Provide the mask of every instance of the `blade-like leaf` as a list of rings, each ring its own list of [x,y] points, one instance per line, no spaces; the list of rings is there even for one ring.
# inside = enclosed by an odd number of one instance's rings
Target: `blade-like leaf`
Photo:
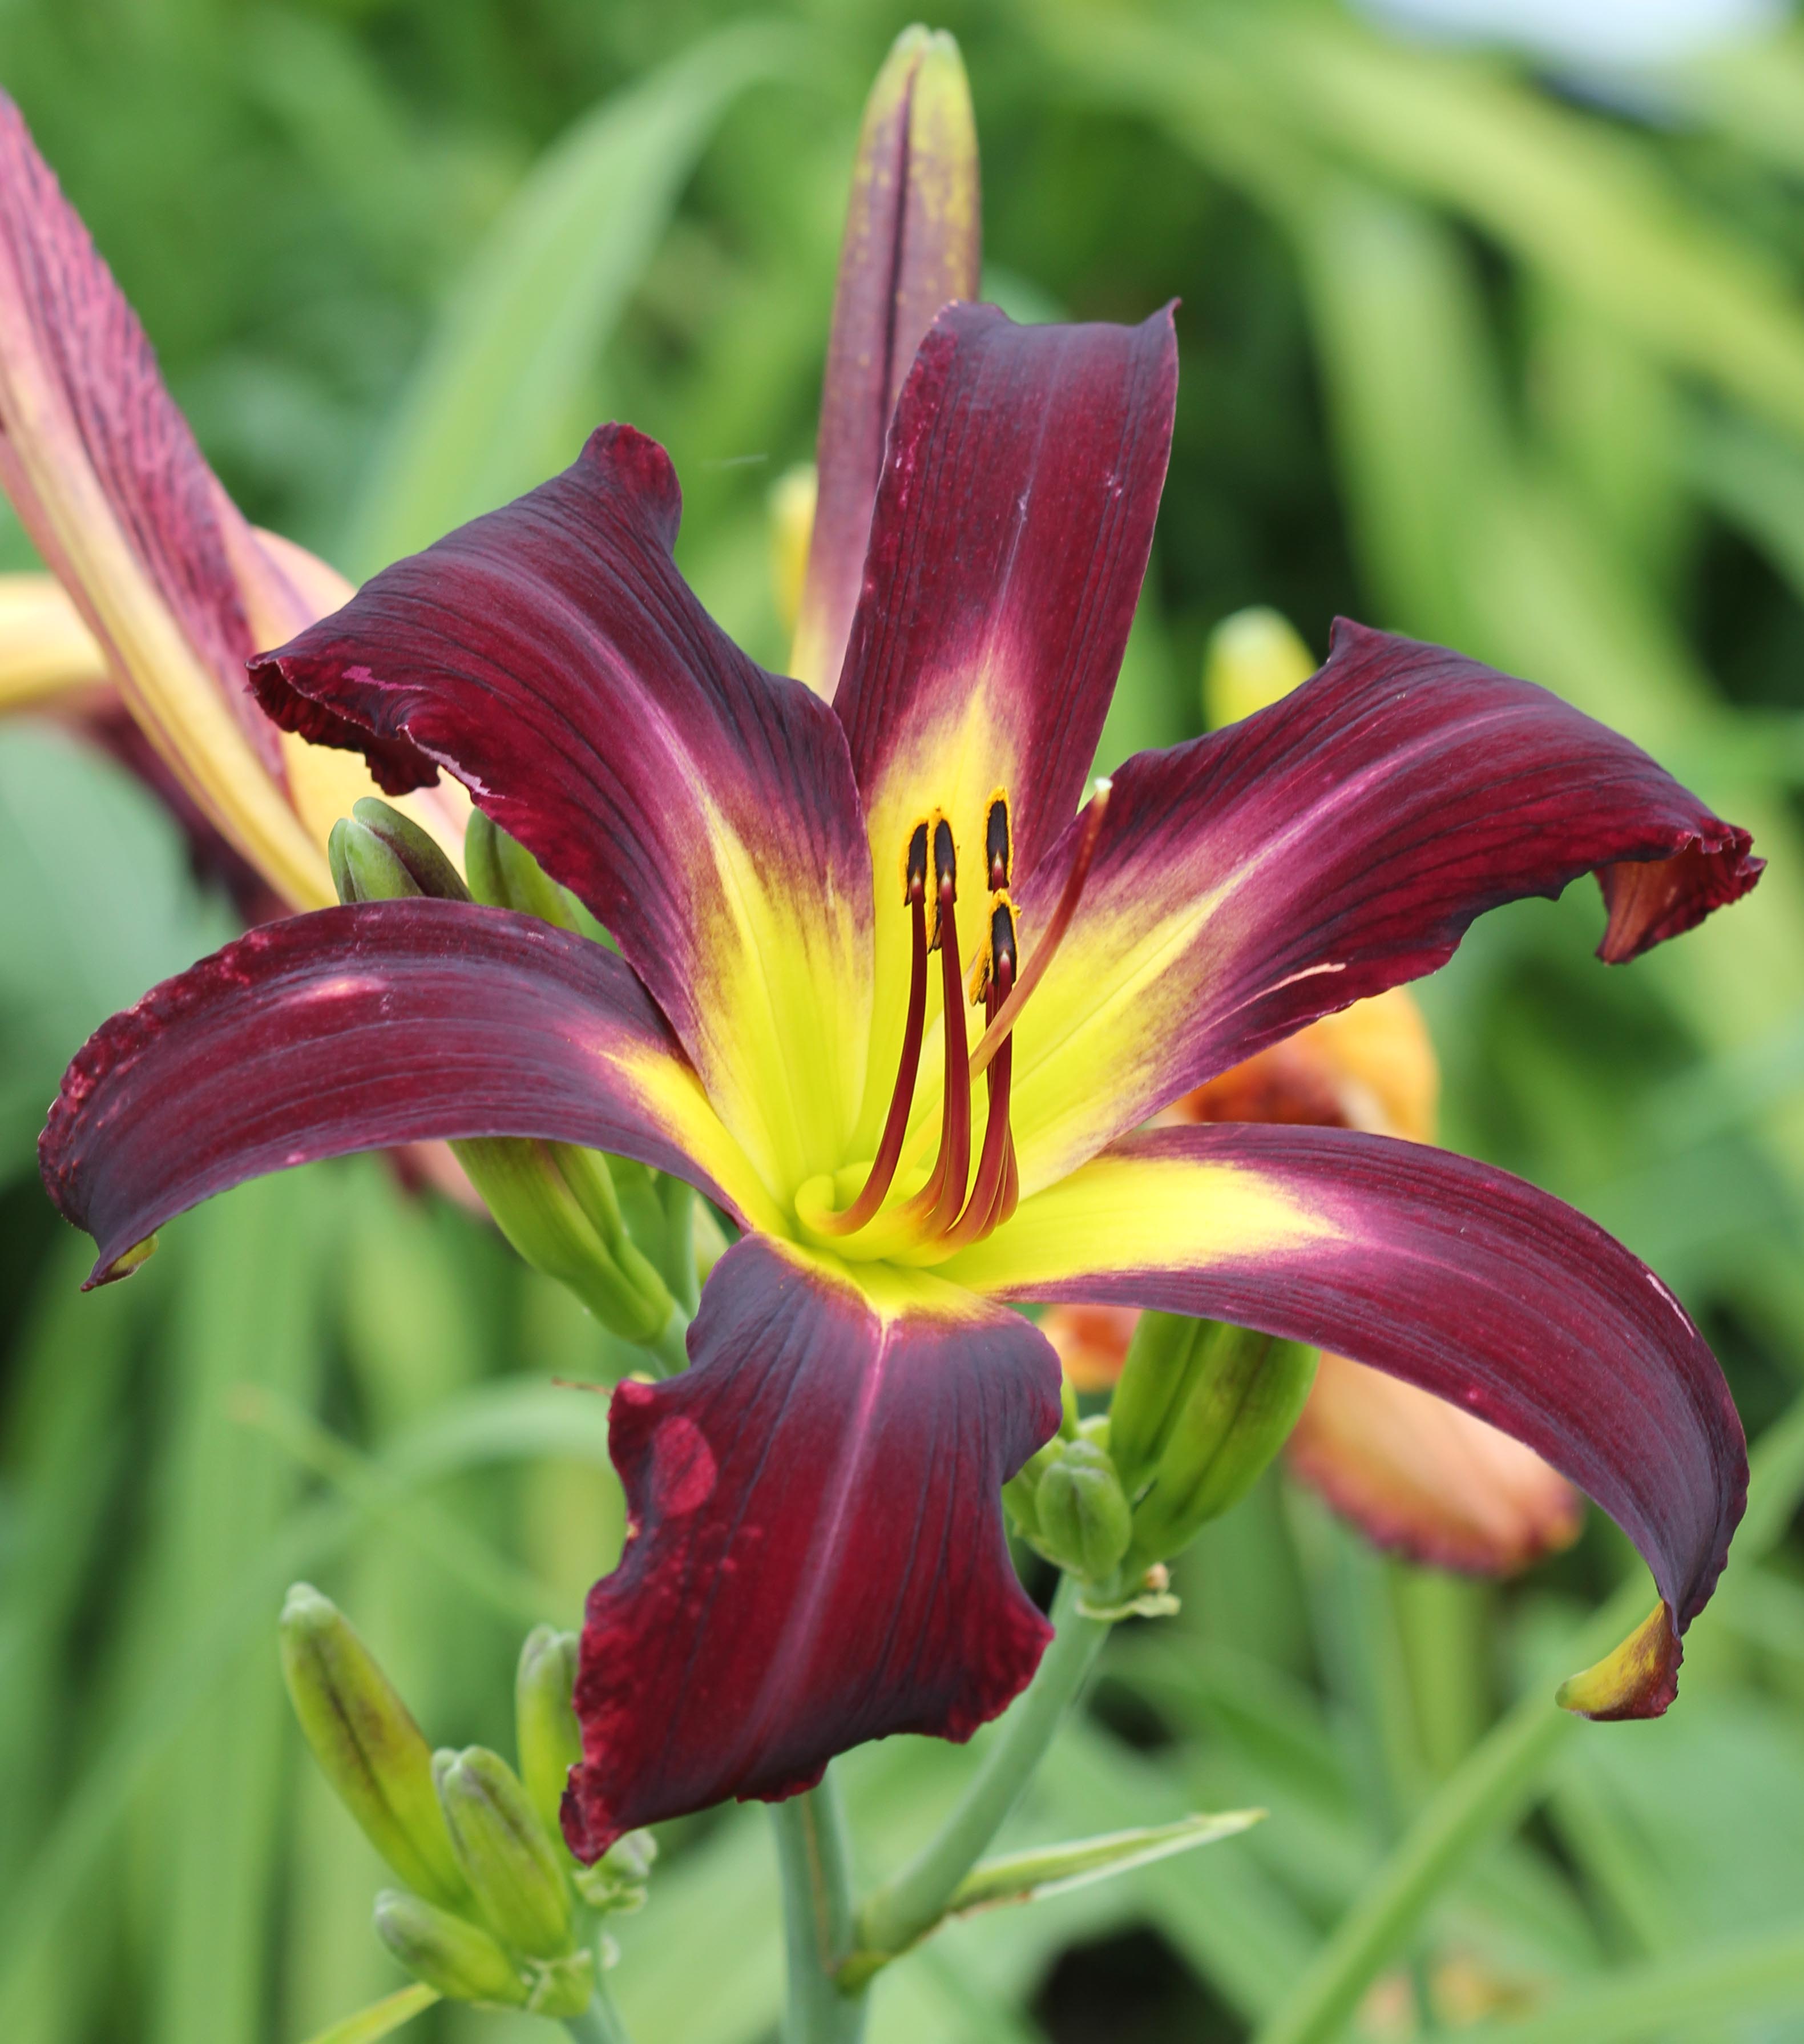
[[[375,2044],[441,1999],[436,1990],[416,1982],[337,2022],[315,2034],[309,2044]]]
[[[752,82],[793,67],[800,45],[792,32],[754,23],[725,31],[591,112],[546,154],[506,207],[465,271],[408,390],[363,495],[348,550],[353,567],[366,572],[424,546],[453,526],[509,500],[566,463],[593,420],[582,415],[599,355],[661,237],[682,186],[728,104]]]
[[[1265,1811],[1254,1809],[1211,1814],[1197,1813],[1169,1824],[1130,1829],[980,1862],[955,1891],[948,1914],[963,1916],[996,1907],[1031,1902],[1084,1886],[1243,1831],[1265,1817]]]

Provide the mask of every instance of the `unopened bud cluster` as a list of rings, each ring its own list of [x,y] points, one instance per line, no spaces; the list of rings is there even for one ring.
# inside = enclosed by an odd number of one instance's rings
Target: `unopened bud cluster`
[[[671,1289],[627,1227],[608,1159],[579,1146],[520,1138],[488,1138],[455,1143],[452,1148],[503,1232],[527,1262],[570,1287],[609,1331],[637,1344],[655,1342],[667,1327],[674,1309]],[[468,886],[433,839],[391,805],[367,797],[334,827],[328,851],[336,885],[346,904],[424,896],[514,909],[574,933],[598,937],[600,927],[540,868],[530,853],[478,810],[472,813],[464,847]],[[686,1205],[679,1247],[689,1251]]]
[[[375,1902],[374,1928],[391,1953],[415,1977],[447,1999],[520,2008],[560,2019],[582,2014],[595,1993],[596,1957],[585,1940],[598,1915],[639,1906],[655,1846],[647,1834],[631,1833],[593,1869],[579,1868],[563,1844],[558,1815],[565,1778],[582,1750],[573,1702],[576,1637],[541,1627],[525,1641],[516,1683],[518,1771],[484,1747],[433,1753],[411,1714],[357,1635],[329,1600],[307,1585],[290,1590],[279,1627],[285,1678],[305,1735],[327,1780],[404,1887],[382,1892]]]
[[[1210,1322],[1149,1312],[1141,1316],[1107,1414],[1079,1421],[1070,1394],[1061,1433],[1039,1450],[1004,1489],[1008,1510],[1023,1536],[1057,1565],[1109,1596],[1130,1596],[1154,1569],[1242,1496],[1262,1473],[1294,1426],[1315,1377],[1315,1351],[1261,1333]]]

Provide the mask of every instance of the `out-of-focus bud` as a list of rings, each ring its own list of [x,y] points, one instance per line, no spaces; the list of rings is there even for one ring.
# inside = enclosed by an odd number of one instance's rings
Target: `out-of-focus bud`
[[[451,1147],[509,1241],[530,1264],[569,1286],[604,1325],[626,1340],[650,1343],[668,1325],[674,1311],[671,1294],[654,1267],[632,1242],[624,1225],[605,1158],[576,1146],[509,1137],[456,1141]]]
[[[1132,1544],[1135,1561],[1157,1562],[1179,1551],[1207,1521],[1226,1511],[1247,1492],[1283,1444],[1303,1408],[1316,1369],[1315,1351],[1266,1335],[1226,1325],[1150,1314],[1143,1316],[1115,1395],[1118,1406],[1125,1400],[1130,1417],[1122,1453],[1136,1470]],[[1176,1321],[1176,1328],[1147,1326],[1157,1320]],[[1180,1387],[1173,1396],[1163,1381],[1172,1377]]]
[[[585,934],[577,905],[567,891],[551,878],[525,847],[478,809],[472,810],[466,831],[465,859],[470,893],[480,904],[532,914],[570,932]]]
[[[528,1981],[492,1936],[483,1929],[411,1893],[390,1890],[378,1895],[374,1910],[374,1927],[381,1940],[405,1970],[448,2000],[524,2007],[530,1994]]]
[[[523,1785],[498,1754],[474,1746],[458,1754],[440,1752],[432,1762],[439,1798],[465,1877],[490,1924],[506,1945],[524,1954],[548,1959],[569,1953],[573,1945],[570,1894],[560,1861]]]
[[[579,1643],[577,1635],[541,1625],[527,1635],[518,1665],[516,1685],[516,1746],[522,1783],[550,1838],[561,1839],[559,1809],[569,1771],[582,1758],[582,1739],[573,1700]]]
[[[1101,1582],[1111,1578],[1129,1548],[1134,1522],[1127,1497],[1107,1450],[1094,1439],[1080,1437],[1068,1443],[1041,1479],[1034,1498],[1040,1544],[1060,1565],[1090,1582]]]
[[[772,486],[769,498],[772,590],[779,621],[785,632],[793,637],[797,627],[818,496],[817,474],[812,463],[800,463],[787,469]]]
[[[434,1785],[432,1754],[416,1722],[355,1631],[328,1600],[304,1583],[289,1591],[278,1628],[284,1678],[303,1733],[328,1782],[390,1868],[417,1893],[453,1909],[469,1905],[470,1894]]]
[[[620,1914],[631,1913],[643,1907],[651,1868],[656,1859],[658,1848],[651,1832],[640,1829],[625,1835],[593,1866],[578,1869],[573,1877],[579,1892],[590,1907],[598,1911]]]
[[[819,494],[791,663],[792,672],[825,695],[833,693],[856,605],[890,413],[925,332],[944,304],[977,296],[981,256],[977,140],[967,79],[954,38],[916,26],[903,31],[876,80],[865,108],[837,283],[818,437]]]
[[[1218,624],[1210,636],[1202,681],[1204,719],[1211,730],[1238,721],[1280,699],[1310,677],[1317,664],[1296,632],[1278,611],[1256,606],[1235,613]]]

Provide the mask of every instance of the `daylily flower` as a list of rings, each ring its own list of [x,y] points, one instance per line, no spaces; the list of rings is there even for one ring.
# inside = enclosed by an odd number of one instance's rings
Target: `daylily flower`
[[[1512,1572],[1576,1539],[1583,1510],[1574,1488],[1531,1450],[1473,1416],[1403,1381],[1326,1353],[1286,1453],[1290,1468],[1376,1542],[1425,1564],[1485,1574]],[[1213,1078],[1164,1112],[1161,1123],[1251,1122],[1357,1128],[1426,1143],[1434,1140],[1438,1073],[1424,1022],[1407,988],[1399,987],[1321,1019]],[[1040,1323],[1073,1385],[1084,1391],[1107,1390],[1119,1375],[1138,1314],[1127,1307],[1088,1304],[1054,1307]]]
[[[1441,965],[1481,909],[1598,871],[1609,913],[1602,955],[1625,961],[1747,891],[1759,870],[1748,843],[1633,747],[1542,690],[1442,651],[1341,623],[1322,673],[1280,705],[1193,743],[1136,757],[1076,816],[1143,575],[1168,451],[1177,367],[1172,323],[1027,328],[968,304],[940,313],[909,371],[889,434],[856,613],[833,701],[757,667],[712,622],[673,563],[681,498],[663,451],[628,426],[601,428],[564,474],[374,578],[344,609],[251,665],[256,697],[284,730],[362,751],[386,790],[424,788],[445,768],[615,934],[620,954],[516,913],[424,897],[327,910],[255,930],[104,1026],[74,1062],[41,1145],[46,1180],[64,1213],[97,1235],[102,1280],[173,1215],[256,1172],[400,1139],[516,1135],[613,1151],[689,1178],[743,1231],[709,1276],[681,1377],[620,1386],[610,1415],[632,1531],[620,1566],[590,1594],[578,1690],[585,1749],[566,1807],[572,1847],[589,1858],[631,1827],[735,1795],[780,1797],[812,1784],[836,1751],[901,1730],[962,1738],[1026,1684],[1049,1635],[1009,1566],[997,1490],[1058,1421],[1057,1358],[1011,1301],[1092,1300],[1219,1317],[1347,1354],[1454,1402],[1537,1449],[1611,1512],[1650,1563],[1662,1603],[1577,1700],[1604,1716],[1657,1712],[1672,1696],[1680,1634],[1710,1593],[1745,1496],[1745,1448],[1727,1387],[1695,1327],[1652,1274],[1583,1217],[1507,1174],[1421,1146],[1340,1128],[1145,1125],[1172,1101],[1322,1014]]]
[[[347,601],[351,586],[327,564],[285,539],[250,527],[211,471],[162,381],[144,331],[36,148],[17,107],[0,92],[0,483],[52,574],[0,577],[0,709],[65,705],[74,727],[144,774],[210,858],[212,833],[250,870],[269,892],[267,912],[318,907],[335,899],[323,847],[333,822],[374,786],[359,763],[286,738],[264,718],[248,691],[244,664],[256,647],[295,632]],[[411,805],[415,818],[455,847],[467,810],[459,791],[446,789]],[[149,743],[148,754],[121,728],[121,704]]]

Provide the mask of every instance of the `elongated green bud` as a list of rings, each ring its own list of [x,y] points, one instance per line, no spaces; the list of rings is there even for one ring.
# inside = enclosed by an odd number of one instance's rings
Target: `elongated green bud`
[[[1197,1323],[1181,1368],[1181,1392],[1154,1432],[1157,1453],[1150,1481],[1133,1508],[1133,1554],[1135,1562],[1158,1561],[1179,1551],[1205,1523],[1226,1511],[1249,1490],[1292,1431],[1313,1382],[1317,1359],[1315,1350],[1258,1332],[1212,1323]],[[1165,1336],[1150,1337],[1147,1355],[1155,1354]]]
[[[434,1785],[431,1751],[417,1724],[355,1631],[328,1600],[305,1584],[297,1584],[289,1591],[278,1628],[284,1678],[304,1735],[328,1781],[391,1869],[417,1893],[453,1909],[468,1905],[470,1897]]]
[[[1123,1485],[1131,1499],[1150,1477],[1202,1370],[1207,1333],[1213,1324],[1150,1310],[1139,1316],[1110,1401],[1110,1450]]]
[[[382,1942],[405,1969],[448,2000],[524,2007],[529,1997],[528,1982],[488,1931],[411,1893],[389,1890],[377,1896],[374,1926]]]
[[[531,1802],[553,1840],[561,1839],[560,1806],[569,1771],[582,1758],[582,1735],[573,1701],[579,1644],[577,1635],[542,1625],[529,1634],[522,1648],[516,1681],[516,1745],[521,1781]]]
[[[453,1149],[506,1237],[528,1262],[569,1286],[604,1325],[627,1340],[643,1343],[655,1339],[671,1317],[674,1301],[664,1281],[627,1233],[605,1158],[576,1146],[511,1138],[489,1138],[455,1143]]]
[[[470,894],[452,862],[428,832],[390,805],[373,797],[358,800],[349,818],[340,818],[331,832],[327,853],[335,885],[342,902],[379,901],[423,895],[439,899],[469,901]]]
[[[505,1944],[520,1952],[548,1959],[568,1953],[573,1944],[570,1898],[562,1864],[523,1785],[500,1756],[478,1746],[456,1754],[440,1752],[432,1762],[440,1800],[463,1873],[486,1918]]]
[[[1092,1582],[1111,1577],[1128,1550],[1134,1523],[1127,1500],[1107,1451],[1092,1440],[1080,1438],[1068,1443],[1041,1479],[1034,1500],[1040,1543],[1061,1566]]]
[[[538,917],[568,932],[584,933],[576,905],[566,890],[550,878],[526,848],[479,809],[472,811],[466,832],[465,859],[472,897],[486,905],[507,908]]]

